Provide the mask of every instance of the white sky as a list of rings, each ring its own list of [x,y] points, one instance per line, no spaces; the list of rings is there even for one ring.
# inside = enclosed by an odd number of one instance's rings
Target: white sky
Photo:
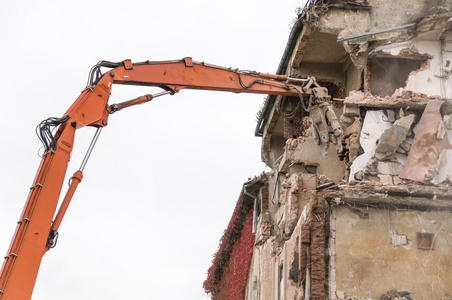
[[[34,300],[75,299],[206,299],[202,285],[221,237],[230,219],[243,182],[265,170],[260,158],[261,139],[254,136],[257,110],[264,100],[264,96],[187,90],[175,95],[158,98],[148,104],[127,109],[111,116],[88,163],[81,183],[60,228],[58,245],[44,256],[33,296]],[[263,0],[234,0],[221,2],[202,0],[132,1],[29,1],[1,1],[0,6],[0,53],[2,61],[0,76],[0,125],[3,130],[0,160],[0,252],[6,252],[39,163],[38,149],[42,146],[35,134],[35,126],[45,118],[61,116],[84,88],[90,68],[100,60],[118,61],[171,60],[191,56],[195,60],[223,66],[274,73],[282,56],[290,31],[289,24],[294,17],[298,0],[275,1]],[[76,171],[94,133],[93,128],[78,132],[68,177]],[[113,86],[110,104],[157,91],[148,88]]]

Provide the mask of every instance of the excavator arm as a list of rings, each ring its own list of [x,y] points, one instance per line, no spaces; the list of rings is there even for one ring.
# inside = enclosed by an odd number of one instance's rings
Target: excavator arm
[[[37,131],[44,145],[44,154],[21,215],[0,272],[0,300],[14,300],[31,299],[42,257],[49,249],[55,246],[58,235],[58,229],[74,193],[83,176],[83,170],[102,128],[108,124],[108,119],[111,114],[124,108],[149,101],[158,96],[176,93],[183,89],[192,89],[281,95],[302,97],[312,95],[311,89],[300,84],[289,83],[290,80],[306,83],[305,79],[287,78],[286,76],[265,74],[215,66],[193,61],[189,58],[175,61],[145,62],[132,64],[129,59],[119,63],[100,62],[91,70],[87,86],[76,100],[61,118],[50,118],[44,121],[38,126]],[[73,147],[76,130],[86,126],[97,127],[96,134],[79,170],[72,176],[70,185],[60,205],[58,203],[67,167]],[[164,91],[155,95],[147,95],[117,104],[107,104],[113,84],[120,84],[161,87]],[[102,73],[102,68],[109,68],[108,72]],[[57,129],[55,134],[51,134],[53,129]]]

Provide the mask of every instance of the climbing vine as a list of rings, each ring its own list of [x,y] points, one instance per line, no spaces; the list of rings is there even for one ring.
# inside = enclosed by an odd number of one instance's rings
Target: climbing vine
[[[207,273],[207,278],[203,285],[206,292],[211,295],[212,299],[226,299],[235,300],[243,299],[246,286],[254,241],[254,235],[252,234],[253,218],[253,201],[249,199],[242,194],[239,199],[230,222],[221,239],[219,248],[213,257],[212,264]]]

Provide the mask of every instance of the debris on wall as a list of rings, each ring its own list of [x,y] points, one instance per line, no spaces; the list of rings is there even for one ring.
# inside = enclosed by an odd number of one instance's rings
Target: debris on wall
[[[342,180],[344,169],[344,165],[338,157],[337,154],[337,149],[333,147],[329,147],[323,152],[313,137],[299,137],[295,139],[288,139],[284,148],[284,152],[279,162],[274,166],[278,168],[279,172],[285,173],[296,166],[313,167],[316,169],[317,174],[325,175],[326,177],[336,181]],[[309,173],[309,171],[305,171],[305,172]]]
[[[444,162],[445,158],[444,150],[452,149],[445,131],[440,110],[445,101],[431,100],[428,103],[419,123],[413,143],[406,162],[401,172],[400,177],[405,179],[409,179],[414,181],[425,182],[433,180],[433,172],[448,164]],[[438,131],[439,128],[443,130]]]
[[[400,147],[403,152],[410,149],[409,145],[404,147],[401,143],[406,142],[407,136],[415,119],[415,114],[410,114],[410,115],[402,117],[394,122],[391,127],[384,131],[382,135],[379,137],[377,145],[375,151],[375,158],[380,161],[390,160],[399,148]],[[398,175],[399,171],[394,174],[390,174],[395,172],[388,171],[390,175]],[[379,162],[378,164],[379,172],[381,163]],[[385,174],[384,172],[380,172],[381,173]]]
[[[354,159],[351,159],[352,163],[350,170],[350,181],[357,179],[358,180],[364,180],[364,171],[366,176],[373,176],[377,174],[367,169],[368,164],[372,162],[372,158],[375,154],[378,139],[380,138],[384,131],[390,128],[390,123],[388,119],[386,119],[383,111],[376,110],[374,111],[368,111],[364,119],[362,127],[360,131],[359,143],[362,148],[364,153]]]
[[[410,249],[411,247],[412,241],[408,239],[406,234],[399,234],[398,235],[397,230],[394,229],[390,231],[391,239],[391,245],[395,248],[399,247],[403,247],[406,249]]]
[[[304,91],[312,90],[312,97],[289,98],[282,96],[268,96],[255,134],[262,137],[262,158],[270,170],[256,194],[261,204],[254,244],[253,255],[245,300],[300,299],[443,299],[452,296],[452,277],[449,268],[452,258],[452,123],[452,2],[445,0],[422,0],[380,1],[308,0],[295,23],[277,73],[304,79]]]
[[[380,300],[402,300],[400,299],[407,300],[413,300],[413,298],[411,298],[410,292],[406,291],[400,291],[393,289],[395,290],[391,290],[386,293],[382,295],[381,294]]]
[[[441,182],[447,180],[447,172],[451,172],[452,162],[447,160],[451,147],[448,138],[449,132],[446,128],[439,108],[447,102],[443,100],[429,99],[431,100],[411,101],[411,108],[404,101],[396,101],[401,98],[382,99],[377,97],[367,97],[363,94],[352,93],[350,97],[346,99],[344,110],[350,110],[349,105],[356,105],[360,107],[376,108],[379,101],[384,110],[369,110],[365,113],[360,135],[359,143],[362,149],[363,153],[351,161],[349,180],[380,182],[384,184],[402,184],[402,179],[416,180],[423,183],[432,181]],[[430,110],[436,102],[434,115]],[[448,120],[446,113],[444,117]],[[391,104],[390,99],[394,99]]]
[[[283,213],[284,217],[278,226],[282,232],[285,237],[290,237],[298,221],[298,208],[299,210],[298,198],[300,187],[300,178],[298,174],[294,174],[282,182],[281,186],[283,190],[279,199],[279,203],[285,208]]]

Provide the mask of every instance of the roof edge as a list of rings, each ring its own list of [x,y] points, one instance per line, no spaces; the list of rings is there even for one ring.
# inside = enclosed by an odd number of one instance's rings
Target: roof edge
[[[286,70],[289,58],[294,49],[296,44],[296,40],[303,28],[304,13],[299,15],[297,20],[292,28],[291,32],[288,39],[284,52],[279,64],[276,74],[283,74]],[[270,103],[274,102],[276,98],[276,95],[269,95],[266,99],[262,112],[257,123],[254,135],[260,137],[262,136],[263,132],[263,127],[268,118],[269,112]],[[308,5],[309,1],[305,4],[305,8]]]

